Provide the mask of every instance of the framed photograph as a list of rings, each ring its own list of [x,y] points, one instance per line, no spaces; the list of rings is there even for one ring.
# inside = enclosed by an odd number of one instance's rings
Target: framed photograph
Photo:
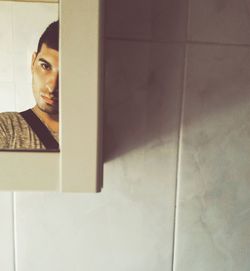
[[[31,191],[98,192],[102,190],[102,96],[100,91],[102,67],[100,39],[101,31],[100,4],[98,0],[64,0],[36,1],[0,1],[0,36],[3,40],[0,44],[3,61],[0,65],[0,160],[2,167],[0,174],[0,190],[24,191]]]

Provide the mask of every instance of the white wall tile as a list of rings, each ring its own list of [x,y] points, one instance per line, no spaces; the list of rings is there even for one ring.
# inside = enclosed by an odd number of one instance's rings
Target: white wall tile
[[[12,4],[9,2],[0,2],[0,52],[11,52],[12,48]]]
[[[105,106],[110,107],[116,107],[120,105],[131,98],[131,96],[141,96],[140,94],[146,92],[148,87],[149,67],[150,48],[151,44],[144,42],[139,43],[133,42],[126,42],[107,42],[105,52],[105,88],[106,90],[104,94],[105,96]]]
[[[13,226],[12,197],[11,193],[4,192],[0,192],[0,213],[1,217],[0,230],[0,241],[1,239],[0,246],[0,268],[1,270],[10,271],[15,271],[14,268],[14,243]]]
[[[188,1],[176,0],[152,0],[151,6],[152,14],[151,24],[152,22],[152,40],[157,41],[182,41],[186,40],[187,25],[188,5]]]
[[[15,85],[12,83],[4,83],[0,82],[0,112],[11,111],[15,111],[16,100]]]
[[[105,26],[105,32],[107,37],[129,39],[136,39],[160,41],[181,41],[186,39],[187,15],[188,11],[187,2],[179,0],[174,1],[172,0],[130,0],[126,1],[118,0],[107,0],[106,3]]]
[[[106,0],[105,6],[106,10],[105,19],[105,32],[106,36],[111,37],[126,38],[149,39],[151,38],[151,0],[129,0],[125,1],[121,0]]]
[[[32,54],[29,52],[24,50],[16,53],[13,53],[13,65],[14,75],[15,81],[17,85],[25,83],[26,84],[30,84],[30,87],[32,82],[31,66],[32,58]]]
[[[27,84],[24,83],[20,84],[15,87],[16,93],[16,111],[18,111],[18,112],[26,110],[33,107],[35,105],[35,101],[32,90],[31,84]]]
[[[250,13],[250,0],[237,0],[239,1],[231,0],[224,1],[220,0],[212,0],[208,1],[204,0],[190,0],[190,18],[189,39],[196,41],[217,42],[221,43],[246,44],[250,44],[250,31],[249,27]]]
[[[188,57],[187,84],[184,115],[179,191],[177,229],[176,235],[177,239],[175,255],[176,263],[175,271],[183,271],[187,265],[191,271],[202,270],[206,271],[215,270],[248,270],[250,263],[248,255],[250,251],[249,218],[249,211],[250,197],[248,192],[250,188],[249,181],[250,173],[249,169],[250,149],[249,133],[250,129],[250,95],[249,90],[250,80],[249,76],[250,54],[250,49],[245,47],[219,46],[203,46],[195,45],[190,47]]]
[[[0,82],[13,82],[14,78],[14,74],[13,70],[14,68],[12,60],[13,59],[12,54],[12,53],[6,50],[7,51],[1,51],[0,54],[0,60],[1,58],[0,65]]]
[[[9,2],[0,2],[0,60],[1,58],[0,65],[0,82],[12,82],[14,77],[13,76],[12,50],[13,46],[12,27],[12,4]]]
[[[134,198],[135,194],[130,195],[126,190],[106,195],[90,195],[86,196],[78,195],[34,195],[19,195],[17,203],[18,231],[18,270],[68,270],[72,268],[77,271],[83,270],[152,270],[161,265],[166,267],[165,250],[166,246],[161,241],[165,234],[166,220],[155,210],[163,203],[160,199],[142,201]]]
[[[177,45],[169,46],[162,44],[157,44],[130,42],[109,42],[106,46],[106,62],[105,103],[105,108],[109,108],[105,112],[105,123],[108,128],[105,133],[105,141],[104,148],[108,147],[106,154],[108,159],[129,150],[131,148],[143,145],[149,141],[154,140],[154,136],[159,137],[166,132],[168,122],[168,133],[176,132],[174,128],[169,128],[176,119],[176,112],[179,112],[179,100],[182,81],[183,45]]]
[[[58,4],[46,3],[24,3],[18,2],[13,5],[13,37],[15,46],[14,48],[14,52],[30,53],[30,55],[37,49],[37,45],[40,37],[43,32],[50,23],[58,19]]]

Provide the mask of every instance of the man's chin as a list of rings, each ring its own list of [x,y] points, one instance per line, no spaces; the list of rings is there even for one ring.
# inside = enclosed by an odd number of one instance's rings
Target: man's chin
[[[50,115],[58,115],[59,111],[58,112],[58,108],[56,108],[49,106],[40,106],[38,103],[38,108],[45,113],[49,114]]]

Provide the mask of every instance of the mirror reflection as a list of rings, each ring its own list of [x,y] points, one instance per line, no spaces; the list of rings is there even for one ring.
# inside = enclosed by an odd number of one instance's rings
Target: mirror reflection
[[[59,42],[58,4],[46,3],[38,3],[6,2],[0,1],[0,37],[1,41],[0,50],[2,57],[0,68],[0,150],[33,151],[59,151]]]

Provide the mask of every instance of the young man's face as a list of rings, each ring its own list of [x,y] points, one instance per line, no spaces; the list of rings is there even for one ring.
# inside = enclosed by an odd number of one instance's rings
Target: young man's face
[[[44,112],[53,115],[58,114],[59,106],[58,87],[59,87],[58,83],[59,75],[59,56],[58,51],[50,48],[43,44],[39,53],[34,53],[32,57],[32,84],[33,92],[38,108]]]

